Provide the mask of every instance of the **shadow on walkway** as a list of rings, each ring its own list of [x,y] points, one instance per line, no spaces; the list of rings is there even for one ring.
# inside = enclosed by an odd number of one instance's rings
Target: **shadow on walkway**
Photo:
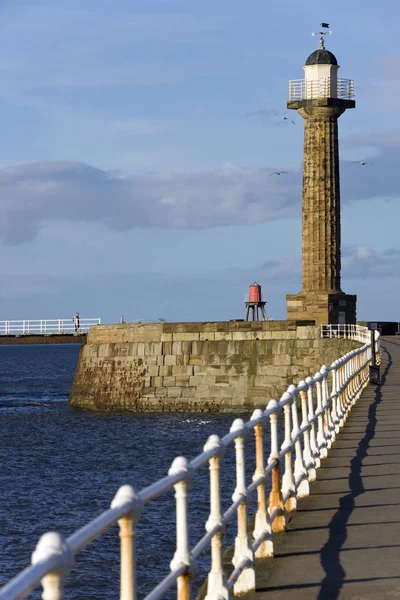
[[[329,524],[329,536],[325,545],[321,548],[320,555],[321,564],[325,572],[325,576],[321,583],[318,600],[336,600],[339,596],[346,574],[340,562],[340,553],[347,537],[348,521],[355,507],[355,499],[365,492],[361,472],[363,465],[363,461],[368,455],[368,450],[375,433],[377,418],[376,414],[378,406],[382,400],[382,387],[376,387],[374,401],[370,404],[368,412],[368,421],[364,436],[359,442],[356,454],[350,462],[351,470],[348,478],[350,490],[348,494],[340,498],[339,507]],[[381,379],[381,386],[385,384],[386,378],[393,361],[390,353],[385,349],[388,360],[387,365]]]

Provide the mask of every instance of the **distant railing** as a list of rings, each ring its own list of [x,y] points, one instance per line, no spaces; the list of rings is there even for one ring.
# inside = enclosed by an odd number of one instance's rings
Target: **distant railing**
[[[364,343],[370,342],[371,338],[371,331],[365,327],[354,324],[332,324],[330,325],[321,325],[321,337],[326,338],[330,338],[343,337],[351,339]],[[380,340],[380,336],[376,339]]]
[[[207,586],[207,600],[228,599],[233,595],[255,590],[255,559],[274,556],[274,533],[285,530],[287,513],[296,509],[298,499],[310,494],[310,483],[316,479],[316,473],[344,424],[350,411],[369,381],[369,368],[372,358],[371,336],[369,342],[338,359],[329,367],[323,365],[313,378],[308,377],[297,385],[290,385],[279,401],[271,400],[265,410],[256,409],[248,422],[236,418],[227,434],[221,439],[216,435],[209,436],[202,453],[190,461],[181,456],[174,460],[167,476],[138,492],[127,484],[118,490],[110,508],[66,539],[54,532],[43,534],[32,556],[32,563],[0,590],[0,600],[14,600],[24,597],[42,582],[44,600],[63,600],[64,582],[72,567],[74,556],[118,522],[120,530],[120,600],[133,600],[137,599],[136,576],[135,528],[146,505],[171,489],[175,488],[176,508],[176,550],[170,565],[170,573],[147,595],[145,600],[158,600],[176,583],[178,600],[188,600],[191,595],[191,580],[198,556],[211,545],[211,562]],[[189,542],[188,489],[197,471],[207,465],[210,471],[210,485],[203,495],[210,498],[210,513],[205,525],[206,533],[194,546]],[[222,459],[228,446],[235,445],[236,467],[231,479],[237,478],[230,507],[223,514],[221,507],[220,473],[225,464]],[[232,572],[228,578],[223,569],[223,538],[225,527],[237,515],[237,527]],[[246,482],[245,447],[254,431],[256,467],[251,483]],[[256,491],[258,506],[252,533],[249,528],[248,499]],[[284,432],[283,444],[278,444],[278,432]],[[367,338],[372,334],[365,329],[363,334]]]
[[[309,99],[332,97],[345,100],[355,100],[354,89],[354,80],[338,78],[337,81],[337,85],[335,90],[332,88],[330,78],[323,78],[317,81],[295,80],[289,81],[289,101],[295,101]]]
[[[79,318],[79,327],[72,318],[67,318],[63,319],[43,320],[12,320],[0,321],[0,335],[40,335],[81,333],[87,333],[93,325],[97,325],[101,323],[101,319],[97,318]]]

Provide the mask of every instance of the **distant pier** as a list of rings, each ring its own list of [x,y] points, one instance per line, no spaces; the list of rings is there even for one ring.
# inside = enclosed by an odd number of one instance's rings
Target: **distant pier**
[[[69,333],[65,334],[20,334],[0,335],[0,345],[23,345],[46,344],[85,344],[87,339],[87,333],[74,334]]]

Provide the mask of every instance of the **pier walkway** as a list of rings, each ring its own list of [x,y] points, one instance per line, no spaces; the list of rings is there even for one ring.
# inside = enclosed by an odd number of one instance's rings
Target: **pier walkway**
[[[256,568],[256,591],[245,596],[248,600],[334,599],[396,598],[400,596],[400,337],[382,338],[381,386],[368,386],[351,412],[328,457],[324,460],[308,497],[299,501],[298,511],[292,514],[285,532],[275,536],[275,556],[274,560],[258,561]]]

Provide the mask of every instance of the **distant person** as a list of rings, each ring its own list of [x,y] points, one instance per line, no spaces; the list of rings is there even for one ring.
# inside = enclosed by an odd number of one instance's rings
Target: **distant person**
[[[80,325],[80,321],[79,312],[76,312],[73,318],[73,320],[75,327],[75,332],[78,333],[79,331]]]
[[[122,315],[120,319],[120,324],[125,324],[126,323]]]

